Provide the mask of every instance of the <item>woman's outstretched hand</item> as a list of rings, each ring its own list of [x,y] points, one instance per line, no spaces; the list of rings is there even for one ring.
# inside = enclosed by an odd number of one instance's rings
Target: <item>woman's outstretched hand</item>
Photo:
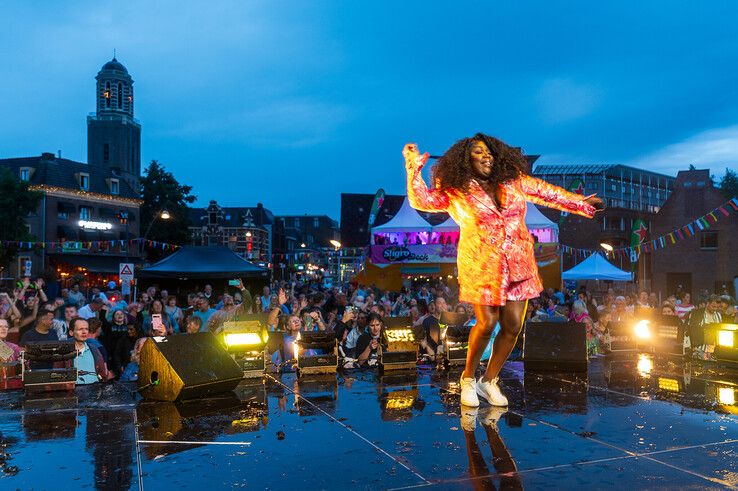
[[[586,202],[595,208],[596,211],[601,211],[605,209],[606,207],[604,201],[600,198],[594,195],[589,197],[584,200]]]
[[[413,143],[407,143],[403,149],[403,155],[405,159],[406,167],[409,170],[419,171],[423,168],[429,157],[428,152],[421,154],[420,153],[417,145]]]

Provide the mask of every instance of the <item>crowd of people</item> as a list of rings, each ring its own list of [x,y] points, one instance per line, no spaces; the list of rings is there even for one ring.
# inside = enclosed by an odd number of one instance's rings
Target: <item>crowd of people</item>
[[[374,366],[382,349],[387,349],[385,330],[388,317],[408,317],[419,344],[419,357],[432,357],[442,352],[442,312],[458,313],[471,326],[475,321],[471,305],[458,302],[458,290],[441,279],[393,292],[355,284],[323,290],[318,282],[274,282],[253,295],[241,282],[218,293],[208,284],[200,291],[188,293],[184,302],[164,289],[152,286],[139,294],[135,301],[126,301],[112,281],[106,288],[91,288],[84,293],[78,284],[63,290],[58,298],[48,298],[43,279],[22,278],[8,291],[0,291],[0,362],[18,361],[24,346],[35,341],[73,340],[79,355],[75,361],[81,374],[78,383],[84,384],[117,379],[124,381],[136,380],[140,350],[147,338],[189,334],[208,331],[218,334],[225,324],[243,314],[262,314],[270,331],[280,332],[282,346],[273,353],[272,366],[287,370],[299,333],[307,331],[329,331],[335,333],[339,353],[345,367]],[[527,318],[528,322],[580,322],[586,325],[588,354],[595,355],[604,351],[608,323],[633,321],[646,311],[676,317],[694,330],[708,323],[738,321],[735,303],[728,295],[701,294],[695,301],[688,292],[671,295],[661,302],[655,293],[624,294],[610,290],[599,298],[585,289],[570,293],[548,288],[528,305]],[[41,362],[31,368],[49,368]],[[12,343],[9,336],[20,341]]]

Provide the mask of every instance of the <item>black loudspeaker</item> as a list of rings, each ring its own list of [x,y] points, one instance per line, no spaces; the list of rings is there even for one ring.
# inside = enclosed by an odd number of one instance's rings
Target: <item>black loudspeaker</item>
[[[242,370],[212,333],[205,332],[193,334],[179,334],[157,339],[150,338],[145,342],[140,355],[140,365],[138,383],[138,390],[145,399],[168,401],[206,397],[219,393],[231,391],[239,384],[243,376]]]
[[[526,370],[543,371],[568,371],[587,372],[586,328],[585,324],[572,322],[561,323],[553,322],[532,322],[528,321],[525,327],[523,354],[524,365]]]

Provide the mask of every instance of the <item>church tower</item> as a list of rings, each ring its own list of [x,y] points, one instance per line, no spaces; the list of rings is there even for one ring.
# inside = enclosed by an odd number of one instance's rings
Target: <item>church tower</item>
[[[88,135],[88,164],[92,166],[102,166],[111,168],[130,184],[134,189],[138,189],[138,182],[141,172],[140,142],[141,138],[141,125],[134,117],[134,105],[133,80],[124,66],[115,58],[104,64],[96,77],[96,112],[87,117]]]

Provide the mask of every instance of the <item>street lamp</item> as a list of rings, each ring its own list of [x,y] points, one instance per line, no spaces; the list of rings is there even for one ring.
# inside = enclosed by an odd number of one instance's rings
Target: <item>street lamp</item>
[[[600,245],[604,250],[608,252],[612,252],[614,249],[612,245],[602,242],[604,243],[600,243]]]
[[[336,273],[335,277],[337,282],[341,283],[340,274],[340,256],[338,252],[342,245],[338,240],[332,239],[328,242],[334,247],[336,255]]]
[[[145,241],[149,234],[153,225],[159,217],[160,218],[164,220],[168,220],[172,217],[171,216],[167,210],[162,210],[162,211],[155,215],[154,216],[147,229],[143,237],[144,242]]]

